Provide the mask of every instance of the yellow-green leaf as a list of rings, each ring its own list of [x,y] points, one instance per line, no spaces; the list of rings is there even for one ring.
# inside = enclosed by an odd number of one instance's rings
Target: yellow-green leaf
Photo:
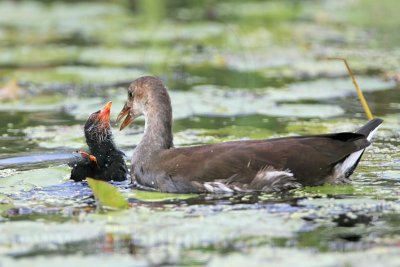
[[[94,178],[86,178],[86,179],[95,196],[100,203],[104,206],[105,206],[118,209],[122,209],[127,208],[129,207],[128,203],[118,190],[117,188],[106,182],[93,179]]]
[[[195,197],[198,195],[192,194],[176,194],[172,193],[156,192],[144,191],[138,190],[134,190],[134,197],[139,200],[144,201],[162,201],[178,199],[186,199]]]
[[[328,194],[326,195],[333,194],[342,194],[351,195],[355,193],[355,189],[352,185],[348,184],[342,185],[336,185],[324,184],[326,185],[309,187],[304,187],[304,188],[300,190],[305,193],[324,194]]]

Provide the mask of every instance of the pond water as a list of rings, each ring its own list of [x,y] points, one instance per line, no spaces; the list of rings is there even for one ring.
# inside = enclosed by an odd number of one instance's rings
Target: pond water
[[[372,1],[265,1],[220,3],[213,1],[190,2],[186,1],[120,1],[107,2],[4,1],[0,3],[0,138],[0,266],[111,266],[187,265],[240,266],[395,266],[400,266],[400,85],[400,52],[397,32],[400,20],[394,11],[400,8],[396,0]],[[75,157],[74,151],[86,149],[83,137],[83,125],[88,115],[113,100],[112,121],[125,103],[127,85],[139,76],[150,74],[160,76],[169,88],[173,105],[175,145],[182,146],[245,139],[261,139],[282,136],[357,130],[367,120],[343,63],[325,59],[332,56],[348,58],[375,116],[384,119],[372,146],[367,150],[349,185],[305,188],[281,194],[195,195],[163,194],[132,190],[128,182],[114,184],[129,201],[130,209],[121,211],[101,210],[86,183],[74,183],[68,180],[70,171],[66,163]],[[116,142],[129,158],[143,132],[144,120],[140,120],[123,133],[112,127]]]

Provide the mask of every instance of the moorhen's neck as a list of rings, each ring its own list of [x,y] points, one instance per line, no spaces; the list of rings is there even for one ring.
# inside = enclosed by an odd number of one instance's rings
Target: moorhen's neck
[[[145,128],[144,135],[141,141],[138,145],[138,147],[146,148],[147,151],[153,151],[161,149],[168,149],[173,147],[172,122],[172,110],[170,100],[168,94],[164,88],[164,90],[152,92],[156,94],[156,96],[150,98],[148,103],[144,110],[145,124]]]

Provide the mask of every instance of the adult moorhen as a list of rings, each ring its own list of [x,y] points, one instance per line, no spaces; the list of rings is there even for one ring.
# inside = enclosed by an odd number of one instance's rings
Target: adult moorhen
[[[110,124],[110,111],[112,102],[108,102],[103,108],[103,109],[91,114],[85,124],[84,131],[87,144],[89,148],[89,153],[80,151],[79,153],[83,156],[84,160],[72,163],[71,179],[75,181],[81,181],[89,177],[100,180],[109,181],[121,181],[126,180],[128,173],[124,158],[124,153],[117,148],[113,140]]]
[[[144,115],[145,121],[145,130],[143,138],[134,151],[132,159],[131,176],[133,181],[156,190],[166,192],[186,193],[195,192],[219,192],[252,191],[275,192],[305,186],[313,186],[328,183],[337,184],[347,182],[357,165],[366,147],[370,146],[370,141],[378,126],[382,123],[382,119],[373,119],[355,133],[346,132],[329,134],[278,138],[266,140],[252,140],[236,141],[197,146],[174,148],[171,126],[172,122],[172,110],[168,92],[160,79],[150,76],[146,76],[137,79],[128,87],[128,100],[118,116],[117,121],[124,119],[121,125],[121,130],[128,126],[137,116]]]

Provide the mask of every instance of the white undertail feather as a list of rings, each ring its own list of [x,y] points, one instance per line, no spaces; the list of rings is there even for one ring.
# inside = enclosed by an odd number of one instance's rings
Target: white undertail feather
[[[370,132],[367,138],[367,139],[370,143],[373,137],[376,133],[378,129],[380,126],[376,127],[373,131]]]
[[[335,169],[335,172],[339,172],[337,173],[343,175],[347,172],[347,170],[354,166],[358,160],[360,156],[361,156],[365,149],[363,149],[349,155],[346,159],[340,166],[339,168]]]
[[[345,161],[336,169],[335,168],[335,173],[337,176],[342,175],[343,175],[352,167],[356,164],[358,160],[364,151],[366,149],[362,149],[349,155]],[[372,139],[379,127],[379,126],[372,131],[368,134],[367,139],[370,143]]]

